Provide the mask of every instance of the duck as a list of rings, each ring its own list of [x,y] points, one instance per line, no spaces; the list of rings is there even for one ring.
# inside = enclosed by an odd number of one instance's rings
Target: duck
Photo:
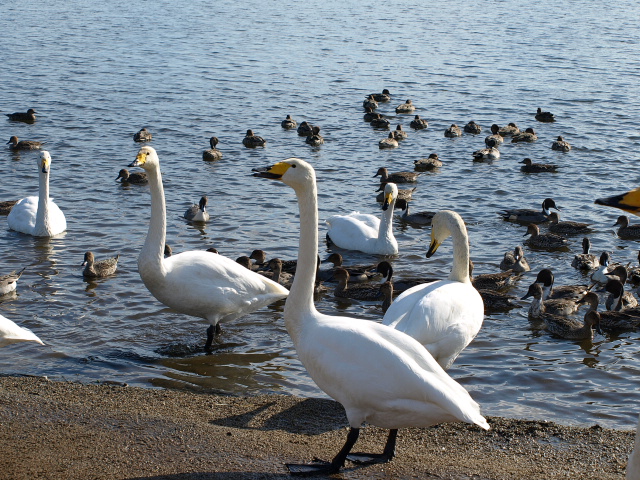
[[[584,270],[589,271],[598,268],[600,264],[598,257],[595,255],[590,253],[591,243],[588,237],[584,237],[582,243],[583,252],[580,254],[576,254],[572,262],[571,266],[580,270]]]
[[[470,121],[463,127],[464,131],[464,132],[474,134],[479,134],[482,132],[482,128],[479,124],[474,121]]]
[[[306,121],[304,121],[298,126],[297,130],[297,134],[300,136],[309,136],[313,134],[313,126]]]
[[[567,140],[566,142],[562,136],[558,136],[556,141],[553,142],[551,148],[553,150],[564,152],[568,152],[571,150],[571,146]]]
[[[518,126],[513,122],[509,122],[506,126],[499,128],[498,134],[503,137],[510,136],[520,133],[520,130]]]
[[[512,270],[503,271],[501,272],[484,274],[473,276],[474,263],[470,260],[469,273],[472,285],[478,290],[493,290],[495,291],[510,287],[514,284],[515,278]]]
[[[168,257],[172,256],[173,251],[171,246],[169,244],[165,243],[164,250],[164,257]]]
[[[37,237],[51,237],[66,231],[67,225],[65,215],[49,196],[49,177],[52,160],[49,151],[43,150],[38,160],[39,176],[39,195],[26,197],[18,201],[13,207],[7,217],[7,222],[10,229]]]
[[[45,143],[37,141],[25,140],[19,141],[18,136],[11,136],[9,141],[7,142],[12,150],[34,150],[41,149],[44,144]]]
[[[387,168],[383,167],[380,167],[374,177],[380,176],[380,183],[386,183],[390,182],[398,184],[399,183],[412,183],[416,182],[420,174],[419,172],[401,171],[399,172],[389,173]]]
[[[427,158],[423,158],[414,161],[414,169],[420,172],[432,170],[441,167],[443,164],[439,158],[437,153],[431,153]]]
[[[395,130],[391,132],[396,140],[399,141],[405,140],[408,136],[407,132],[403,130],[402,125],[398,124]]]
[[[525,164],[521,167],[521,171],[525,173],[542,173],[549,172],[556,173],[559,165],[553,164],[533,163],[531,158],[526,158],[519,163]]]
[[[484,309],[482,298],[471,282],[469,270],[469,241],[465,224],[457,212],[449,210],[441,210],[432,219],[431,241],[426,256],[430,258],[446,238],[451,236],[453,241],[453,264],[451,272],[447,279],[419,285],[407,290],[397,297],[383,317],[382,323],[412,336],[428,350],[443,369],[447,370],[466,346],[475,338],[483,323]]]
[[[15,343],[31,341],[43,345],[45,344],[31,331],[25,328],[19,326],[15,323],[2,315],[0,315],[0,347],[4,347]]]
[[[251,129],[247,130],[246,135],[243,139],[243,145],[248,148],[253,148],[263,146],[266,144],[266,140],[260,136],[254,135],[253,131]]]
[[[269,277],[274,281],[281,285],[285,286],[285,288],[290,289],[292,284],[293,278],[294,277],[291,273],[283,272],[283,263],[281,259],[277,258],[272,258],[267,262],[266,267],[271,271],[260,271],[260,274]]]
[[[474,161],[495,160],[499,159],[501,155],[499,150],[495,146],[495,142],[490,142],[490,146],[476,151],[472,153]]]
[[[541,234],[538,225],[534,224],[529,224],[525,235],[531,235],[525,242],[529,246],[540,248],[560,248],[568,246],[568,239],[560,235],[549,233],[545,233]]]
[[[629,269],[629,281],[632,283],[636,284],[640,283],[640,265],[635,265],[637,266],[630,266]],[[640,251],[639,249],[637,256],[638,261],[640,264]]]
[[[553,299],[567,299],[576,301],[584,296],[589,291],[589,287],[586,285],[574,285],[554,286],[555,278],[553,273],[549,268],[542,269],[537,275],[535,282],[542,284],[543,292],[542,300]]]
[[[398,194],[397,199],[403,199],[408,202],[412,200],[412,196],[417,187],[413,187],[412,189],[398,189]],[[376,197],[376,203],[383,203],[385,200],[385,195],[384,190],[386,184],[380,184],[380,186],[376,192],[380,192]]]
[[[593,330],[602,335],[603,333],[600,324],[600,314],[596,311],[588,311],[584,317],[584,322],[580,322],[574,319],[557,315],[549,315],[544,317],[547,331],[560,338],[571,340],[593,340]]]
[[[339,284],[335,287],[334,294],[335,297],[369,301],[377,301],[380,297],[380,287],[378,284],[360,283],[353,285],[349,285],[350,274],[347,270],[341,267],[335,269],[333,277]]]
[[[428,128],[428,122],[420,117],[420,115],[415,115],[414,119],[410,122],[410,128],[412,128],[415,130],[419,130]]]
[[[400,278],[393,279],[394,270],[390,262],[384,260],[379,262],[376,268],[376,272],[380,273],[383,277],[383,280],[393,283],[394,287],[394,294],[398,295],[411,288],[428,283],[434,282],[439,280],[438,278],[420,277],[412,277],[404,276]]]
[[[267,255],[265,251],[261,249],[254,249],[249,256],[250,259],[254,261],[254,265],[258,268],[265,267],[267,266]],[[280,260],[281,264],[282,266],[282,260]]]
[[[208,202],[208,198],[206,195],[201,197],[198,204],[194,204],[186,210],[184,214],[184,218],[190,221],[199,222],[206,222],[210,220],[210,215],[206,210],[206,206]]]
[[[391,100],[391,95],[389,90],[387,89],[383,89],[382,93],[373,93],[368,96],[372,96],[375,101],[380,102],[387,102]]]
[[[640,239],[640,224],[630,224],[629,217],[625,215],[620,215],[617,219],[613,226],[619,226],[617,231],[617,235],[621,238],[626,239]]]
[[[152,140],[152,133],[145,128],[143,128],[136,133],[135,133],[133,138],[135,142],[148,142]]]
[[[324,139],[322,135],[320,135],[320,127],[318,126],[313,126],[312,131],[312,135],[306,137],[305,143],[306,143],[314,147],[317,147],[323,144],[324,144]]]
[[[388,309],[393,301],[394,290],[393,283],[388,280],[380,285],[379,290],[379,295],[381,295],[383,299],[381,306],[382,311],[383,315]]]
[[[569,299],[565,298],[555,299],[544,299],[543,285],[539,283],[532,283],[529,287],[527,293],[520,299],[522,300],[533,297],[531,304],[528,311],[528,315],[530,319],[542,319],[546,314],[566,316],[576,312],[578,309],[577,299]]]
[[[512,302],[518,298],[508,293],[487,289],[478,289],[478,292],[482,298],[485,311],[485,315],[489,315],[493,313],[501,312],[518,307],[518,305]]]
[[[562,234],[580,234],[587,233],[591,231],[590,225],[585,223],[570,221],[560,221],[560,215],[556,212],[551,212],[548,217],[551,223],[549,225],[549,231],[553,233]]]
[[[438,212],[432,211],[423,211],[414,213],[410,213],[409,208],[409,203],[404,199],[398,199],[396,202],[396,208],[402,210],[403,212],[400,218],[403,221],[409,223],[423,225],[427,226],[431,224],[433,217]]]
[[[161,303],[181,313],[205,319],[210,325],[207,331],[206,350],[211,348],[214,332],[220,333],[219,324],[229,322],[286,297],[290,292],[279,284],[245,268],[225,256],[202,251],[186,251],[164,258],[164,247],[166,240],[166,207],[158,154],[152,147],[143,146],[129,167],[141,167],[148,173],[151,197],[151,216],[148,234],[138,257],[138,271],[143,282],[152,295]]]
[[[393,183],[386,183],[384,190],[383,214],[380,219],[370,214],[361,214],[356,212],[346,215],[333,215],[326,219],[328,227],[327,238],[330,243],[344,249],[355,250],[367,253],[381,255],[394,255],[398,253],[398,244],[393,234],[393,213],[398,194],[397,186]]]
[[[0,215],[8,215],[15,204],[18,203],[18,200],[11,200],[9,201],[0,201]]]
[[[394,457],[398,429],[406,427],[426,427],[440,422],[460,420],[488,429],[488,424],[467,392],[440,367],[431,354],[410,336],[400,331],[367,319],[327,315],[317,311],[313,302],[313,294],[318,246],[318,218],[317,187],[313,167],[303,160],[291,158],[257,171],[256,175],[281,181],[293,188],[298,199],[300,224],[299,267],[283,311],[285,325],[301,362],[318,387],[344,407],[350,428],[344,445],[331,461],[286,465],[291,473],[306,475],[327,475],[339,472],[347,459],[368,463],[388,462]],[[365,420],[369,424],[390,430],[383,454],[350,454]]]
[[[537,113],[535,114],[535,118],[537,121],[544,122],[554,122],[555,120],[554,114],[550,112],[546,111],[542,111],[542,110],[539,106],[537,109]]]
[[[594,202],[595,204],[617,208],[639,216],[640,216],[640,188],[638,188],[627,192],[608,197],[597,198]]]
[[[83,276],[89,278],[102,278],[114,274],[117,268],[117,264],[119,259],[119,254],[112,258],[96,261],[94,255],[91,251],[87,251],[84,255],[84,260],[81,266],[85,267],[83,271]]]
[[[609,252],[603,251],[599,258],[599,265],[596,271],[591,274],[591,279],[595,284],[605,285],[610,279],[606,274],[609,270],[611,256]]]
[[[377,113],[375,114],[374,114],[372,120],[371,118],[370,124],[373,128],[380,129],[389,129],[390,125],[390,121],[382,116],[381,114]]]
[[[293,129],[297,127],[297,122],[288,114],[285,119],[281,121],[281,127],[287,130]]]
[[[28,123],[33,124],[36,120],[36,113],[37,113],[34,109],[30,108],[25,112],[16,112],[9,114],[4,114],[12,121],[16,121]]]
[[[253,271],[254,270],[252,261],[248,256],[244,255],[243,256],[237,257],[235,261],[240,265],[244,267],[249,270]]]
[[[379,141],[378,145],[380,149],[386,149],[397,148],[398,146],[398,142],[395,138],[393,132],[390,132],[388,137]]]
[[[372,95],[368,95],[363,102],[363,108],[369,108],[373,110],[377,109],[379,105]]]
[[[365,113],[363,117],[364,121],[367,122],[371,122],[374,118],[378,118],[378,114],[374,112],[371,108],[367,107],[365,109]]]
[[[503,271],[511,270],[515,273],[523,273],[531,270],[527,260],[524,255],[523,247],[518,245],[514,248],[513,252],[507,251],[504,255],[503,259],[498,267]]]
[[[203,161],[217,161],[222,159],[223,155],[221,151],[217,149],[217,145],[219,142],[218,137],[212,136],[209,143],[211,148],[203,151],[202,155]]]
[[[640,328],[640,308],[635,307],[618,311],[606,311],[598,312],[600,315],[600,325],[602,330],[615,332],[635,330]],[[577,302],[580,304],[587,304],[589,311],[596,311],[599,304],[599,296],[594,292],[588,292]]]
[[[618,265],[611,271],[605,274],[610,279],[605,286],[605,290],[610,294],[606,300],[605,305],[608,310],[620,310],[624,308],[632,308],[638,306],[638,302],[631,292],[623,290],[626,283],[628,274],[626,267],[621,265]]]
[[[444,131],[444,136],[449,138],[453,138],[462,136],[462,130],[456,124],[453,124]]]
[[[491,129],[492,135],[485,137],[485,145],[490,146],[487,144],[491,141],[496,142],[493,144],[497,147],[503,143],[504,141],[503,137],[499,134],[500,127],[496,124],[492,124],[490,128]]]
[[[412,113],[415,111],[415,107],[410,99],[407,99],[405,103],[398,106],[397,106],[395,110],[396,114],[407,114]]]
[[[17,282],[22,275],[26,267],[19,271],[15,270],[8,274],[0,276],[0,296],[2,296],[12,292],[16,290],[17,286]]]
[[[516,133],[512,135],[512,143],[525,142],[535,142],[538,138],[533,128],[528,128],[523,132]]]
[[[542,209],[541,211],[530,209],[510,209],[499,212],[503,219],[508,221],[527,224],[532,223],[541,223],[549,221],[550,208],[553,208],[557,210],[560,210],[552,198],[546,198],[542,203]]]
[[[379,273],[375,272],[377,265],[359,265],[345,266],[343,263],[344,259],[340,253],[334,252],[324,261],[332,264],[333,268],[326,273],[326,280],[335,280],[335,270],[338,268],[342,268],[349,273],[349,281],[352,283],[360,283],[369,281]]]
[[[115,180],[118,181],[119,179],[121,184],[135,184],[140,185],[147,184],[148,180],[147,176],[145,172],[135,172],[131,173],[126,169],[124,168],[119,171],[118,175]]]

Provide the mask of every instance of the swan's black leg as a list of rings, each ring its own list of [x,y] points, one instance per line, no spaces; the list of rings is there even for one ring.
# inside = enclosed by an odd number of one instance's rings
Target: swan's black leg
[[[207,340],[205,346],[205,351],[209,352],[212,350],[212,346],[214,335],[219,335],[221,332],[221,328],[219,323],[216,323],[215,327],[212,325],[209,326],[207,330]]]
[[[355,453],[347,455],[347,459],[355,463],[364,464],[387,463],[393,459],[395,455],[395,448],[398,430],[396,429],[391,429],[389,433],[386,445],[382,454]]]
[[[338,472],[344,465],[345,460],[350,451],[357,440],[359,435],[359,428],[354,428],[352,427],[347,436],[345,444],[331,462],[323,462],[319,461],[311,464],[286,464],[287,467],[292,475],[307,476],[325,474],[333,474]]]

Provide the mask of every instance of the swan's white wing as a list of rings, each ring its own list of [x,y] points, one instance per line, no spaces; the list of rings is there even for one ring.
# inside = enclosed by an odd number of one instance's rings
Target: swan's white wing
[[[33,341],[42,345],[44,344],[34,333],[27,329],[20,327],[12,321],[1,315],[0,316],[0,347],[15,343],[29,341]]]
[[[18,201],[11,210],[7,218],[9,228],[15,231],[27,234],[32,234],[35,226],[38,204],[39,200],[37,196],[29,196]]]
[[[303,363],[318,386],[345,406],[351,426],[357,427],[365,420],[383,428],[399,428],[413,426],[427,426],[446,421],[463,420],[488,428],[486,421],[480,414],[478,404],[471,398],[466,390],[448,375],[422,346],[406,334],[373,322],[343,317],[322,316],[318,327],[313,329],[312,336],[301,339],[305,344],[303,348],[296,348]]]
[[[48,213],[49,217],[49,224],[51,231],[50,235],[56,235],[63,232],[67,230],[67,224],[66,219],[64,214],[54,201],[50,197],[49,202],[49,209]]]
[[[372,215],[362,214],[355,212],[349,215],[336,215],[329,217],[326,221],[328,225],[328,234],[334,244],[341,248],[356,250],[361,250],[366,249],[366,244],[372,239],[377,239],[380,222],[380,220]]]
[[[459,354],[477,334],[482,324],[484,313],[484,305],[478,292],[470,284],[446,280],[416,286],[404,292],[393,302],[385,314],[382,323],[405,333],[414,338],[428,349],[441,365],[447,368]]]

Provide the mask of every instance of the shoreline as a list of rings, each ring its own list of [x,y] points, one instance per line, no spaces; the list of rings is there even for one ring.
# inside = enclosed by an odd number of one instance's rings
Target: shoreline
[[[235,396],[184,391],[48,380],[44,377],[0,376],[0,471],[3,479],[151,479],[155,480],[272,479],[291,479],[284,464],[310,462],[316,457],[329,461],[344,443],[347,423],[343,408],[335,401],[278,395]],[[487,432],[465,423],[449,423],[426,428],[400,429],[396,457],[389,464],[361,466],[348,462],[340,473],[330,478],[359,479],[417,478],[424,479],[480,480],[525,479],[624,479],[627,458],[633,447],[635,432],[602,428],[565,426],[550,422],[486,417],[492,429]],[[368,425],[363,430],[354,451],[381,452],[388,432]]]

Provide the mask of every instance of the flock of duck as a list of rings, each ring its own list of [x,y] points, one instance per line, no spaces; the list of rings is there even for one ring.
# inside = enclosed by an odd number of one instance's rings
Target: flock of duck
[[[365,268],[345,267],[338,253],[328,259],[335,267],[321,270],[318,252],[318,199],[315,170],[310,163],[294,157],[254,171],[254,176],[283,182],[293,189],[298,201],[300,224],[298,259],[288,265],[278,258],[267,262],[265,252],[255,250],[246,263],[232,260],[214,251],[187,251],[174,254],[166,242],[166,207],[158,154],[152,146],[143,145],[128,168],[141,167],[144,172],[119,171],[117,181],[150,185],[151,211],[147,236],[138,258],[138,270],[143,283],[157,300],[179,312],[208,321],[206,348],[210,348],[221,325],[284,298],[284,322],[301,362],[317,386],[344,406],[350,427],[345,443],[331,461],[287,465],[292,474],[305,475],[336,473],[348,461],[367,464],[389,462],[394,456],[398,428],[423,427],[447,421],[462,421],[490,429],[478,406],[465,389],[445,372],[465,347],[474,339],[492,302],[505,302],[503,290],[530,268],[520,245],[505,253],[500,273],[472,277],[468,232],[461,216],[453,211],[409,213],[410,194],[401,195],[397,183],[414,183],[421,171],[439,167],[437,153],[415,163],[416,172],[390,172],[384,167],[377,171],[381,184],[381,216],[356,213],[328,217],[326,242],[341,249],[385,256],[398,255],[399,245],[393,234],[394,208],[403,209],[403,220],[432,226],[426,257],[431,257],[450,236],[454,247],[451,274],[444,280],[421,279],[416,282],[394,282],[392,265],[387,260]],[[591,338],[594,330],[640,327],[640,311],[623,287],[634,274],[622,265],[612,266],[604,252],[599,259],[589,253],[590,243],[585,236],[582,254],[574,260],[576,267],[594,270],[592,286],[554,287],[554,273],[543,268],[524,298],[533,297],[528,314],[554,335],[571,339]],[[12,204],[6,221],[10,229],[32,236],[52,237],[66,230],[67,224],[63,211],[49,198],[50,153],[42,150],[38,160],[39,195],[22,199]],[[517,209],[502,212],[503,219],[527,225],[528,245],[534,248],[564,248],[567,234],[588,234],[588,225],[560,221],[554,199],[544,199],[541,210]],[[319,313],[313,301],[325,282],[336,282],[335,295],[361,298],[384,299],[382,322]],[[533,128],[521,133],[513,123],[503,128],[493,124],[485,149],[472,153],[475,160],[496,159],[504,138],[525,142],[536,141]],[[382,453],[351,453],[364,421],[390,431]],[[34,333],[0,316],[0,346],[22,341],[42,342]],[[118,257],[97,262],[90,251],[85,254],[85,276],[102,277],[116,273]],[[321,146],[320,128],[304,122],[299,126],[288,114],[281,127],[288,129],[297,128],[310,145]],[[596,202],[639,213],[640,194],[636,191]],[[383,124],[384,116],[374,113],[378,103],[392,100],[389,91],[367,96],[363,106],[372,123]],[[185,212],[185,219],[208,222],[206,197]],[[22,271],[0,277],[0,295],[14,291]],[[640,238],[640,226],[630,226],[627,217],[619,217],[620,234]],[[214,136],[202,158],[209,162],[223,158]],[[8,143],[12,149],[42,149],[42,145],[12,137]],[[248,130],[242,144],[251,148],[264,145],[265,140]],[[36,111],[8,115],[11,121],[34,122]],[[582,304],[590,306],[583,323],[568,317]],[[600,301],[596,285],[609,294],[606,312],[597,312]],[[385,140],[401,141],[407,136],[400,124]],[[396,113],[411,114],[416,108],[409,99],[396,108]],[[151,141],[152,134],[144,128],[133,138],[141,143]],[[538,109],[537,121],[553,122],[553,115]],[[416,114],[410,128],[427,128],[427,123]],[[362,288],[376,273],[383,277],[381,284]],[[471,121],[463,129],[478,135],[482,128]],[[461,129],[453,124],[444,135],[461,135]],[[629,473],[640,467],[632,456]],[[549,232],[540,233],[540,224],[549,225]],[[535,165],[527,158],[523,170]]]

